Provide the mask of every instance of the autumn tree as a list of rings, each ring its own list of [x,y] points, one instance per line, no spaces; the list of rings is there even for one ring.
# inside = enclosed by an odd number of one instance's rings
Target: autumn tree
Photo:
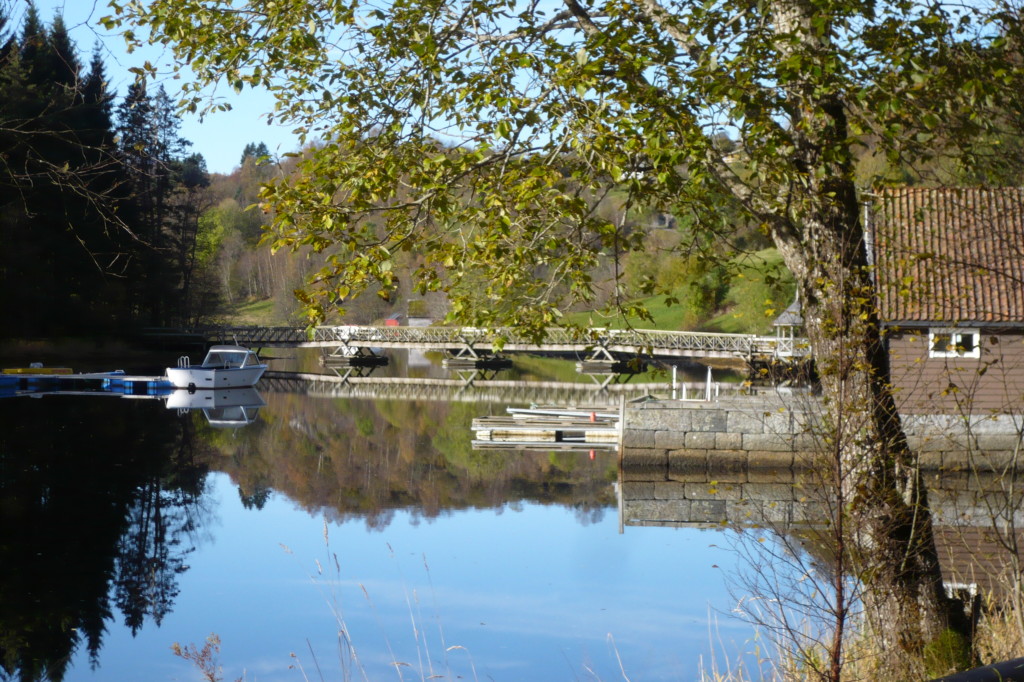
[[[278,99],[270,120],[292,124],[313,146],[292,176],[264,187],[261,201],[275,214],[269,241],[277,248],[311,247],[326,254],[326,263],[300,295],[312,320],[367,287],[395,288],[395,253],[415,250],[425,257],[415,275],[419,291],[449,290],[453,318],[476,325],[516,324],[542,334],[568,303],[592,298],[596,265],[644,248],[644,234],[603,218],[592,209],[608,192],[624,193],[626,208],[692,212],[703,231],[728,237],[728,214],[768,231],[798,283],[807,329],[822,382],[830,433],[846,466],[861,473],[848,497],[858,545],[876,561],[864,575],[868,605],[884,649],[916,652],[948,628],[961,629],[964,619],[942,589],[925,497],[894,406],[861,223],[861,199],[854,174],[856,152],[865,143],[893,164],[910,165],[946,154],[971,167],[970,144],[999,120],[984,111],[1003,106],[1020,84],[1020,69],[1007,52],[1020,30],[1017,12],[1000,0],[978,6],[935,0],[793,0],[686,2],[678,0],[567,0],[551,4],[506,0],[369,2],[326,0],[284,3],[157,0],[126,4],[107,24],[149,29],[150,40],[167,45],[194,78],[184,86],[181,105],[188,110],[219,106],[206,100],[210,84],[267,89]]]

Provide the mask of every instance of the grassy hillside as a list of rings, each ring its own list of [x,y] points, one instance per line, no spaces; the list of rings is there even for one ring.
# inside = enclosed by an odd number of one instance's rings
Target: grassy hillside
[[[668,306],[664,294],[641,300],[652,315],[653,321],[636,318],[610,319],[584,312],[567,316],[575,323],[597,327],[621,328],[626,326],[670,330],[692,330],[734,333],[763,333],[771,331],[771,322],[792,300],[795,285],[778,252],[772,248],[745,255],[735,261],[730,269],[734,274],[721,306],[709,316],[700,314],[690,304],[692,293],[687,286],[680,287],[671,293],[678,302]],[[266,300],[238,306],[229,317],[233,325],[265,325],[282,324],[272,300]]]
[[[743,256],[735,261],[730,269],[735,272],[722,305],[709,316],[700,315],[689,305],[690,293],[685,286],[672,292],[672,296],[680,302],[666,306],[666,296],[660,295],[641,300],[651,314],[653,321],[636,318],[606,319],[587,313],[578,313],[569,317],[577,323],[616,328],[627,326],[668,330],[691,330],[733,333],[765,333],[771,330],[773,321],[791,302],[796,287],[791,275],[784,267],[781,256],[774,247]]]
[[[783,264],[781,255],[773,248],[753,254],[740,264],[740,271],[733,279],[725,300],[725,305],[712,317],[702,322],[698,328],[702,330],[732,333],[765,333],[771,331],[773,320],[792,302],[795,291],[795,281]]]

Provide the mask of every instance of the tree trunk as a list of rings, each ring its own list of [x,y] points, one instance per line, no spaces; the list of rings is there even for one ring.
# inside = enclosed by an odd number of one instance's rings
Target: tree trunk
[[[820,187],[810,195],[832,199],[815,204],[808,202],[800,218],[799,230],[775,235],[787,265],[799,281],[806,329],[823,388],[825,441],[842,463],[844,499],[851,500],[846,521],[855,547],[853,560],[865,585],[865,605],[873,633],[879,638],[882,651],[918,654],[947,628],[969,637],[962,604],[945,596],[925,489],[907,443],[890,385],[887,349],[882,339],[854,184],[832,180],[830,187]]]
[[[891,388],[887,349],[882,338],[854,177],[853,162],[842,84],[831,81],[827,74],[808,74],[785,84],[790,135],[795,147],[793,162],[796,173],[783,193],[785,205],[776,211],[773,237],[800,288],[805,326],[823,388],[825,440],[844,475],[840,481],[853,548],[851,560],[864,584],[865,604],[870,626],[884,652],[916,655],[948,628],[969,635],[962,606],[945,596],[926,495],[913,454],[909,450]],[[831,35],[814,4],[804,0],[774,0],[772,10],[779,51],[813,63],[827,61],[832,54]]]

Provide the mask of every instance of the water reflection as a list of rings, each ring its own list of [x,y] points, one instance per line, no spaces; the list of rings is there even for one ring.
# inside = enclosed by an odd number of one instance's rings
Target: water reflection
[[[201,499],[206,466],[199,461],[189,422],[168,419],[160,403],[147,401],[127,411],[121,401],[52,396],[46,400],[5,400],[0,419],[0,602],[0,661],[6,674],[25,680],[62,679],[75,650],[83,649],[94,664],[98,661],[108,621],[119,617],[135,633],[147,618],[159,623],[172,608],[178,592],[177,581],[192,546],[191,535],[201,519]]]
[[[701,455],[688,464],[677,456],[675,475],[651,461],[648,449],[626,447],[623,452],[620,512],[624,526],[682,528],[734,528],[759,529],[790,539],[797,537],[796,546],[815,549],[817,555],[805,564],[830,563],[827,538],[822,535],[836,515],[834,496],[816,470],[800,466],[799,460],[792,466],[769,461],[744,467],[709,467],[708,457]],[[1016,548],[1024,545],[1024,499],[1009,483],[1013,476],[1005,471],[959,469],[934,469],[924,473],[939,558],[946,585],[968,586],[974,594],[997,592],[1004,587]]]
[[[640,451],[625,450],[621,470],[617,453],[474,451],[469,428],[472,418],[506,412],[501,401],[411,401],[387,394],[371,399],[291,392],[283,384],[247,394],[174,394],[173,401],[59,397],[5,401],[0,412],[0,514],[0,657],[7,675],[28,679],[154,679],[172,641],[199,641],[214,629],[235,655],[232,679],[274,653],[282,678],[290,680],[288,650],[307,650],[304,638],[318,636],[318,652],[334,651],[338,626],[317,590],[344,596],[346,632],[384,631],[391,646],[417,599],[436,602],[426,609],[447,645],[468,647],[476,668],[498,679],[564,678],[591,666],[603,680],[619,677],[613,662],[621,654],[633,679],[689,679],[696,675],[698,657],[707,651],[709,602],[724,612],[731,606],[717,566],[730,566],[718,550],[738,527],[772,526],[786,538],[805,539],[792,529],[814,527],[816,497],[791,466],[740,470],[677,467],[672,477]],[[937,505],[939,518],[961,519],[983,508],[968,485],[946,506]],[[256,406],[241,429],[217,429],[215,411]],[[393,675],[385,646],[365,646],[360,666]],[[741,652],[749,629],[720,625],[740,642],[729,653]],[[417,649],[396,655],[416,663]],[[811,559],[828,560],[814,545]],[[89,673],[89,658],[101,668]],[[604,638],[614,632],[614,649]]]
[[[266,402],[257,390],[251,387],[238,388],[203,390],[176,389],[164,398],[167,409],[175,409],[182,413],[191,410],[200,410],[212,428],[237,428],[251,424],[258,418],[260,408],[265,406]]]

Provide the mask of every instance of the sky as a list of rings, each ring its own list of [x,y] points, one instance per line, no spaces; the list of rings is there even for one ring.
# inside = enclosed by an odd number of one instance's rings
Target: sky
[[[229,174],[238,164],[244,147],[251,142],[264,142],[272,154],[283,154],[298,149],[297,139],[288,128],[268,125],[261,114],[271,110],[274,101],[267,93],[249,91],[229,99],[234,110],[211,114],[200,120],[198,116],[183,114],[180,135],[193,143],[190,151],[204,154],[209,172]],[[147,59],[155,64],[161,59],[161,51],[153,48],[128,54],[121,36],[104,30],[98,23],[99,19],[111,13],[107,5],[108,0],[34,0],[41,17],[48,26],[57,12],[62,14],[84,65],[88,64],[94,46],[99,40],[103,53],[110,90],[122,98],[134,76],[127,69],[140,65]],[[20,29],[21,19],[28,5],[28,0],[0,0],[4,6],[12,6],[12,25]],[[176,94],[176,81],[166,81],[165,86],[172,99]]]

